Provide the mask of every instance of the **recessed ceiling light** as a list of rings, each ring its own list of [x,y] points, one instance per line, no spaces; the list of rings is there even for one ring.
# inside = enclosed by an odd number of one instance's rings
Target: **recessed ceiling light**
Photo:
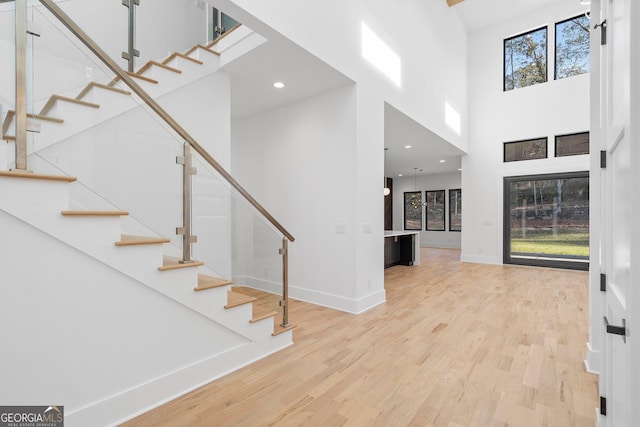
[[[413,147],[410,145],[405,145],[405,148],[408,149],[409,149]]]
[[[458,171],[462,171],[462,168],[459,168]]]
[[[404,175],[402,174],[398,174],[398,177],[402,177]]]
[[[283,82],[278,82],[280,81],[273,83],[273,85],[274,87],[280,89],[285,87],[283,86],[285,86]]]
[[[446,161],[443,159],[438,162],[443,163]]]

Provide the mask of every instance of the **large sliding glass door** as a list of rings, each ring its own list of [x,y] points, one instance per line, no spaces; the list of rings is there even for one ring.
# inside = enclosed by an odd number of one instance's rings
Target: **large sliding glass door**
[[[589,179],[588,172],[514,177],[507,177],[504,181],[504,262],[510,264],[533,265],[588,270],[589,260]]]

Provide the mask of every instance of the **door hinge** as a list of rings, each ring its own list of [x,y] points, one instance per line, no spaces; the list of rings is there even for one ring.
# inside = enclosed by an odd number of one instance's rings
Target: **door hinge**
[[[606,274],[600,274],[600,291],[602,292],[606,292]]]
[[[606,18],[603,22],[594,26],[594,30],[600,28],[601,30],[601,45],[606,45],[607,39],[606,33],[607,29],[607,22]]]
[[[602,150],[600,153],[600,167],[602,168],[606,168],[607,162],[607,158],[606,154],[607,154],[606,150]]]
[[[626,319],[622,319],[622,326],[611,325],[608,320],[609,319],[605,316],[604,315],[604,320],[606,328],[606,332],[610,334],[613,334],[622,336],[624,342],[626,343]]]
[[[607,414],[607,401],[606,397],[600,396],[600,414],[606,416]]]

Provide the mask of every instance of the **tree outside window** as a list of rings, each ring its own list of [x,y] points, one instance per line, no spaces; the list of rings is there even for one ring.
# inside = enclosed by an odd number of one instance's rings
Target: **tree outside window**
[[[529,86],[547,81],[547,28],[543,27],[538,29],[516,36],[504,40],[504,91],[508,91],[514,89]]]
[[[426,191],[426,200],[427,204],[426,209],[426,231],[445,231],[445,190],[439,190],[435,191]]]
[[[412,192],[404,192],[404,230],[421,230],[422,228],[423,205],[422,200],[422,191],[416,191]]]
[[[590,41],[589,20],[584,14],[555,24],[556,43],[555,52],[555,78],[560,79],[581,74],[588,73],[590,69],[589,67],[590,55],[589,57]]]
[[[462,206],[461,189],[449,189],[449,231],[461,231],[462,223]]]

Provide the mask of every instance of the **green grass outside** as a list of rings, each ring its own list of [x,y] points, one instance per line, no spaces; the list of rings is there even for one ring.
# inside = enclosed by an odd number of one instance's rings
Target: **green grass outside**
[[[588,229],[563,229],[558,231],[555,237],[550,229],[535,229],[526,231],[526,238],[522,239],[522,231],[519,229],[513,229],[511,239],[511,252],[556,255],[589,257],[589,233]]]

